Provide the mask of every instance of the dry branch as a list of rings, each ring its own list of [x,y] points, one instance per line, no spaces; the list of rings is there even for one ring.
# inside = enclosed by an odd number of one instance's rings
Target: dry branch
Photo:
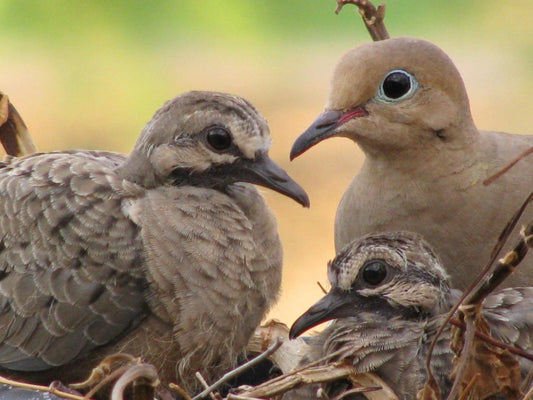
[[[467,326],[465,330],[454,328],[452,348],[458,357],[457,367],[454,372],[455,376],[454,383],[449,399],[458,398],[460,392],[464,393],[468,389],[476,398],[484,399],[499,393],[504,395],[508,399],[520,399],[520,369],[518,363],[509,351],[479,338],[474,335],[476,331],[486,334],[490,334],[490,329],[482,314],[482,302],[519,264],[533,245],[533,222],[521,231],[521,239],[514,248],[498,261],[493,273],[474,290],[467,295],[459,310],[459,320]],[[531,201],[531,195],[526,203]]]
[[[154,390],[160,383],[156,368],[152,365],[143,363],[142,364],[130,366],[117,380],[113,387],[111,395],[111,400],[123,400],[125,391],[130,385],[134,387],[133,392],[133,397],[137,400],[150,400],[154,399]]]
[[[498,264],[496,267],[492,267],[507,241],[511,233],[516,227],[527,206],[533,201],[533,191],[511,218],[502,231],[499,236],[498,241],[494,247],[488,262],[478,277],[462,295],[458,301],[449,312],[443,323],[437,332],[429,348],[426,363],[426,368],[428,376],[426,383],[420,394],[419,398],[424,400],[435,399],[440,399],[437,385],[430,366],[435,346],[440,336],[461,305],[466,303],[467,296],[470,302],[477,297],[484,297],[497,287],[512,271],[521,260],[521,258],[513,267],[507,264],[503,265]],[[522,250],[522,242],[518,245]],[[522,258],[526,255],[523,253]],[[448,398],[453,399],[450,395]]]
[[[491,260],[483,272],[481,277],[467,290],[458,303],[451,311],[432,344],[436,342],[438,336],[444,327],[450,320],[455,311],[459,309],[459,320],[452,329],[453,335],[452,348],[457,357],[455,369],[453,373],[454,381],[451,391],[448,397],[449,400],[473,397],[479,399],[485,399],[498,393],[503,394],[509,399],[518,399],[520,395],[520,369],[517,361],[511,354],[510,348],[491,340],[485,340],[484,336],[490,336],[490,329],[482,314],[482,303],[487,296],[514,271],[533,245],[533,221],[521,231],[521,238],[514,248],[498,261],[494,267],[490,268],[527,206],[533,199],[533,192],[526,200],[512,218],[504,229],[492,254]],[[430,367],[432,349],[431,347],[427,361],[428,380],[420,394],[420,399],[436,399],[440,398]],[[520,351],[511,352],[521,356]]]
[[[206,386],[204,391],[195,396],[192,400],[198,400],[206,396],[214,391],[228,381],[237,376],[258,363],[264,359],[269,357],[277,351],[282,345],[282,341],[278,338],[275,342],[270,345],[270,347],[263,352],[258,356],[231,371],[230,371],[225,374],[216,382],[210,386]]]
[[[342,363],[329,363],[325,365],[317,365],[321,360],[302,366],[302,358],[309,352],[309,345],[305,339],[301,337],[294,340],[288,338],[288,327],[278,321],[272,320],[257,329],[248,345],[248,351],[257,352],[275,342],[281,342],[281,348],[269,357],[281,369],[284,374],[255,387],[243,389],[237,393],[228,395],[227,399],[258,398],[268,398],[279,395],[302,386],[329,382],[341,379],[349,379],[357,392],[365,392],[365,396],[370,400],[394,400],[398,398],[389,386],[376,375],[371,373],[357,374],[352,366]]]
[[[247,347],[247,351],[254,354],[262,353],[275,342],[281,343],[279,350],[269,356],[269,359],[280,368],[283,373],[287,373],[296,369],[299,365],[302,359],[309,352],[309,346],[302,337],[292,340],[288,339],[289,328],[284,324],[276,320],[270,320],[263,325],[257,328],[249,342]]]
[[[385,40],[390,38],[389,34],[384,23],[385,13],[385,3],[381,4],[376,8],[369,0],[337,0],[337,7],[335,11],[337,15],[346,4],[352,4],[358,7],[358,11],[361,16],[366,27],[373,41]]]
[[[57,388],[52,386],[46,386],[27,383],[19,381],[13,380],[0,376],[0,384],[7,385],[14,387],[41,392],[49,393],[66,399],[75,400],[84,400],[83,396],[70,393]]]

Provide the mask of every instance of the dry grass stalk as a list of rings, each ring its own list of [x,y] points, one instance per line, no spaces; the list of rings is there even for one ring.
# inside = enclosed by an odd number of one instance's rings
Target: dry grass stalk
[[[245,388],[238,392],[235,396],[253,398],[268,398],[279,395],[302,386],[329,382],[341,379],[349,379],[357,392],[365,392],[365,396],[370,400],[393,400],[398,398],[387,384],[376,375],[371,373],[357,374],[351,366],[344,363],[329,363],[325,365],[318,365],[322,360],[304,366],[300,365],[302,359],[307,353],[310,345],[301,337],[294,340],[289,340],[288,335],[289,331],[287,326],[281,322],[272,320],[257,329],[248,345],[248,351],[256,352],[275,342],[281,342],[280,349],[268,357],[281,369],[284,374],[255,387]],[[232,393],[227,399],[237,399]]]
[[[52,386],[47,386],[31,384],[19,381],[13,380],[0,376],[0,384],[7,385],[14,387],[31,390],[48,393],[67,399],[74,400],[84,400],[84,396],[73,394]]]

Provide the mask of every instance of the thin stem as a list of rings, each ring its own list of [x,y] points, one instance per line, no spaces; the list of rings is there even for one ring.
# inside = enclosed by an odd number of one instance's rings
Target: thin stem
[[[371,37],[374,41],[378,41],[391,38],[384,23],[385,13],[385,4],[381,4],[376,8],[369,0],[337,0],[337,7],[335,11],[336,15],[340,12],[344,5],[348,4],[352,4],[358,7],[358,10]]]
[[[58,389],[40,385],[30,384],[13,380],[0,376],[0,383],[29,390],[33,390],[50,393],[55,395],[61,397],[74,400],[83,400],[84,398],[83,396],[75,395],[70,393],[64,392]]]
[[[276,351],[280,348],[283,343],[279,337],[274,343],[261,354],[229,372],[224,375],[217,381],[211,385],[206,387],[202,392],[195,396],[192,400],[198,400],[204,397],[215,390],[223,384],[242,373],[246,370],[257,364],[267,358]]]

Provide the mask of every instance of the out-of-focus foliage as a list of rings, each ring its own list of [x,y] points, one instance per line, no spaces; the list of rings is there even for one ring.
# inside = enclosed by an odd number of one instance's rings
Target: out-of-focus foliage
[[[92,37],[98,30],[103,34],[114,34],[116,40],[134,43],[139,46],[157,46],[178,43],[183,40],[198,39],[210,42],[223,42],[230,39],[233,45],[248,41],[269,42],[278,40],[303,41],[323,37],[336,38],[338,32],[354,25],[353,17],[347,12],[335,19],[332,11],[335,6],[333,1],[323,0],[275,0],[271,1],[241,0],[220,1],[216,0],[195,1],[187,0],[166,0],[154,2],[140,0],[86,1],[52,0],[28,1],[4,0],[0,6],[0,32],[4,35],[14,31],[24,35],[30,40],[50,41],[52,45],[60,46],[77,41],[81,37]],[[390,20],[391,28],[400,29],[414,26],[420,30],[434,30],[443,25],[457,26],[479,22],[490,7],[496,5],[496,1],[471,0],[467,2],[460,0],[451,0],[444,3],[439,0],[393,0],[387,5],[396,18]]]

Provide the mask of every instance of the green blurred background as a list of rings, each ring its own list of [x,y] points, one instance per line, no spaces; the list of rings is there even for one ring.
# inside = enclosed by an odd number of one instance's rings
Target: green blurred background
[[[144,124],[165,100],[191,89],[216,90],[239,94],[254,103],[269,121],[273,137],[272,156],[308,190],[312,205],[310,210],[304,209],[285,197],[263,190],[278,219],[285,252],[285,265],[282,297],[270,315],[290,323],[322,294],[315,281],[326,282],[326,262],[333,257],[333,222],[335,209],[345,188],[362,163],[362,153],[344,138],[326,141],[291,164],[288,160],[288,152],[293,141],[320,112],[326,100],[329,79],[336,61],[345,50],[370,39],[354,7],[346,6],[339,16],[334,14],[335,0],[209,0],[199,1],[93,0],[0,0],[0,89],[8,94],[28,125],[40,150],[87,148],[129,152]],[[480,128],[532,134],[533,48],[533,1],[471,0],[388,0],[386,23],[391,36],[416,36],[435,42],[454,59],[464,78],[469,92],[474,116]]]

